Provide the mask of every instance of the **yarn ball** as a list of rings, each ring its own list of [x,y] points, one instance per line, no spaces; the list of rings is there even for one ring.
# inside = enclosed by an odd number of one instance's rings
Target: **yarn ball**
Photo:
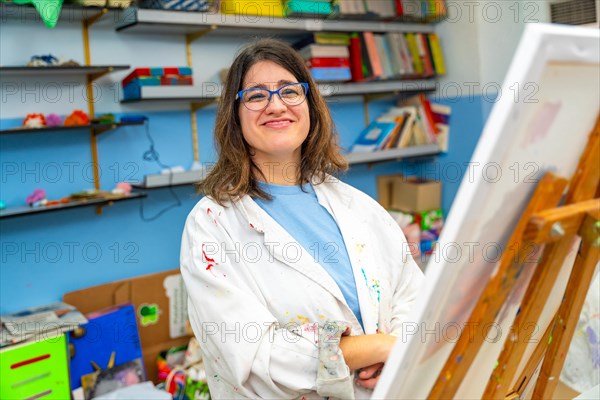
[[[58,114],[52,113],[46,116],[46,125],[49,126],[58,126],[62,125],[62,119]]]
[[[23,122],[23,126],[31,128],[37,128],[46,126],[46,120],[43,114],[39,113],[33,113],[27,115]]]
[[[90,120],[88,116],[84,111],[80,110],[74,110],[70,115],[65,118],[64,125],[67,126],[71,126],[86,125],[90,123]]]

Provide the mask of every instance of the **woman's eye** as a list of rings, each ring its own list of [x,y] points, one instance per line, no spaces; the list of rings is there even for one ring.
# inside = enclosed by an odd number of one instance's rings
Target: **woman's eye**
[[[266,97],[267,96],[263,93],[252,93],[254,94],[250,94],[248,98],[247,96],[247,101],[255,102],[264,100]]]
[[[289,89],[289,88],[282,91],[282,95],[288,97],[298,96],[299,95],[298,91],[294,89]]]

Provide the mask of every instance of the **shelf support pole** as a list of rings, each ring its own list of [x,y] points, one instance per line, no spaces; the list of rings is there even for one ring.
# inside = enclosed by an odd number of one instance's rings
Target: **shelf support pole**
[[[192,169],[199,169],[200,167],[199,147],[198,140],[198,134],[197,111],[206,105],[202,102],[200,103],[192,103],[190,107],[190,115],[192,135],[193,155],[194,159]],[[212,24],[209,28],[198,32],[187,34],[185,35],[186,43],[186,52],[187,66],[192,68],[192,49],[191,44],[196,40],[211,32],[217,28],[217,26]]]
[[[108,8],[103,8],[100,12],[93,16],[82,21],[82,28],[84,52],[84,59],[86,67],[91,65],[91,57],[89,35],[89,28],[108,12]],[[96,191],[100,191],[100,178],[97,147],[97,136],[95,128],[90,130],[90,144],[91,150],[94,181],[94,187]],[[93,81],[106,73],[105,73],[89,74],[86,78],[86,89],[88,108],[88,112],[90,120],[95,117],[95,112],[93,92]],[[96,209],[96,214],[100,215],[102,213],[102,209],[99,205]]]

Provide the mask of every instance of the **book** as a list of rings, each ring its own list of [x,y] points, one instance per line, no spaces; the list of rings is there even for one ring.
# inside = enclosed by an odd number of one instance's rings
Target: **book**
[[[75,389],[81,386],[81,377],[94,371],[91,361],[93,361],[98,365],[104,367],[110,363],[111,355],[115,354],[115,365],[119,365],[142,357],[142,351],[137,324],[135,308],[130,303],[107,308],[87,315],[89,322],[83,325],[83,333],[76,335],[70,334],[69,341],[74,350],[70,362],[71,389]]]
[[[315,58],[311,58],[306,61],[306,63],[309,68],[318,67],[350,67],[350,58],[320,57]]]
[[[421,59],[419,55],[419,50],[418,50],[416,38],[414,33],[407,33],[403,35],[405,36],[411,58],[413,67],[414,69],[414,73],[418,75],[423,75],[424,70],[423,65]]]
[[[386,33],[385,36],[386,43],[385,46],[388,50],[394,76],[400,76],[405,74],[404,66],[401,58],[400,49],[400,45],[397,36],[398,33]]]
[[[396,11],[396,16],[400,17],[403,16],[403,9],[402,0],[394,0]]]
[[[333,10],[329,2],[314,1],[304,0],[288,0],[285,4],[284,9],[287,17],[319,17],[327,16],[331,14]]]
[[[315,81],[349,81],[352,77],[349,67],[315,67],[310,69],[311,74]]]
[[[403,15],[411,18],[412,19],[419,19],[423,17],[421,6],[421,0],[402,0],[403,11]]]
[[[374,120],[368,127],[363,130],[351,148],[351,152],[372,152],[381,147],[388,137],[397,127],[397,123],[384,121]]]
[[[430,134],[429,136],[435,140],[435,136],[437,132],[435,128],[435,122],[434,120],[430,101],[422,94],[420,94],[419,97],[424,113],[426,124],[427,129]]]
[[[434,68],[437,75],[445,75],[446,71],[444,60],[438,36],[434,32],[427,35],[433,61]]]
[[[344,46],[330,45],[311,44],[299,50],[299,54],[305,59],[317,58],[321,57],[322,58],[332,57],[337,58],[349,58],[349,54],[348,47]]]
[[[374,78],[379,78],[384,75],[383,70],[382,64],[378,53],[374,35],[372,32],[363,32],[367,49],[368,58],[372,69],[372,74],[370,75]]]
[[[349,50],[350,58],[349,57],[352,80],[355,81],[360,81],[364,79],[363,72],[362,64],[361,47],[361,43],[360,38],[358,33],[354,33],[351,35],[350,42]]]
[[[372,13],[376,15],[381,18],[390,18],[396,16],[396,12],[394,2],[394,0],[365,0],[367,11]]]
[[[391,61],[389,57],[389,52],[385,45],[385,36],[377,34],[374,37],[378,55],[382,65],[383,74],[381,78],[383,79],[387,79],[391,78],[394,74],[391,64]]]
[[[385,149],[393,149],[398,147],[399,141],[401,134],[402,129],[406,120],[406,116],[407,115],[403,114],[398,116],[393,117],[393,121],[397,124],[396,128],[390,136],[390,138],[385,147]]]
[[[327,32],[316,32],[308,35],[304,37],[300,40],[296,42],[291,46],[297,50],[301,49],[311,44],[338,45],[347,46],[350,44],[350,35],[345,33]]]
[[[424,76],[428,77],[433,76],[435,73],[432,62],[427,39],[426,34],[418,33],[415,36],[419,53],[419,57],[423,65]]]
[[[439,104],[431,103],[431,109],[436,130],[437,130],[437,142],[439,147],[441,151],[446,152],[448,151],[449,134],[451,107]]]
[[[429,102],[422,93],[404,100],[401,104],[404,105],[408,105],[416,107],[417,115],[415,126],[414,139],[420,144],[418,145],[435,143],[437,139],[434,123],[429,108]]]
[[[399,43],[399,48],[403,67],[404,65],[404,70],[406,75],[414,75],[415,72],[412,61],[412,57],[410,53],[406,39],[404,35],[400,33],[395,33]]]
[[[416,118],[413,127],[412,135],[411,139],[410,146],[420,146],[425,145],[430,143],[429,139],[424,127],[423,116],[419,109],[417,109]]]
[[[412,106],[403,106],[401,107],[393,107],[388,110],[385,115],[389,116],[393,116],[397,118],[401,115],[403,117],[402,124],[399,131],[396,145],[393,147],[397,148],[401,148],[408,147],[410,144],[413,136],[414,124],[416,120],[417,111],[416,107]]]
[[[360,42],[361,57],[362,67],[362,74],[364,80],[370,80],[375,79],[373,72],[373,68],[371,62],[368,51],[366,41],[364,34],[359,34]]]

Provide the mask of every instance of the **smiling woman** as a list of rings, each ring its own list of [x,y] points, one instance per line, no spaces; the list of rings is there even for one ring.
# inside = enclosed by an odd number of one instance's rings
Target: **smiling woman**
[[[287,185],[306,184],[315,179],[322,182],[328,174],[337,174],[347,168],[347,163],[340,153],[336,132],[330,113],[301,57],[285,43],[267,38],[249,47],[240,53],[230,68],[220,102],[215,125],[215,143],[219,157],[211,173],[200,185],[199,189],[220,203],[246,194],[268,199],[269,195],[260,188],[255,177],[259,176],[262,181]],[[285,143],[292,147],[295,143],[299,146],[290,154],[285,155]],[[290,98],[290,89],[299,94],[293,102]],[[282,90],[276,94],[258,89]],[[300,83],[303,91],[296,86],[290,83]],[[282,130],[286,124],[290,125],[289,129]],[[285,135],[277,135],[277,133],[291,133]]]
[[[301,159],[301,147],[309,134],[310,126],[309,108],[306,100],[305,84],[307,89],[309,84],[296,82],[297,78],[284,68],[271,61],[259,61],[249,69],[244,79],[243,88],[239,96],[245,107],[239,107],[239,116],[244,139],[250,146],[252,153],[252,160],[261,172],[266,182],[283,185],[297,185],[296,179]],[[269,166],[277,166],[276,171],[270,171]],[[268,91],[269,87],[276,90]]]
[[[337,134],[328,109],[302,58],[287,44],[274,40],[262,40],[243,50],[233,62],[219,104],[215,132],[218,162],[199,188],[205,195],[191,212],[186,222],[181,249],[181,268],[189,297],[189,318],[194,331],[201,344],[212,398],[368,398],[395,341],[402,329],[421,284],[422,274],[411,257],[408,245],[398,225],[372,198],[332,177],[347,168],[339,149]]]

